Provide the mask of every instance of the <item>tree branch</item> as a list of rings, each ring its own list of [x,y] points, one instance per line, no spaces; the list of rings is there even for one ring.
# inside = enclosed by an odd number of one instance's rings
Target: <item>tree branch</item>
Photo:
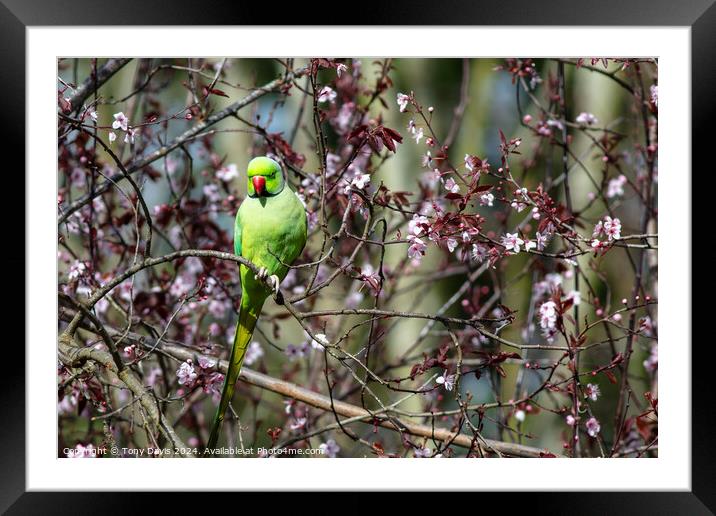
[[[330,398],[292,383],[263,374],[243,366],[240,375],[240,379],[251,385],[288,397],[327,412],[334,411],[338,415],[348,418],[359,418],[362,422],[372,424],[380,411],[376,411],[372,414],[367,410],[355,405]],[[382,427],[395,431],[401,431],[419,437],[424,437],[454,444],[464,448],[470,448],[479,444],[473,442],[473,436],[454,432],[448,429],[417,424],[400,420],[397,424],[381,417],[375,423]],[[216,358],[197,353],[188,348],[168,342],[159,342],[155,339],[129,332],[124,339],[136,344],[146,350],[159,350],[181,361],[191,359],[196,363],[201,356],[212,360]],[[484,439],[485,451],[493,450],[504,455],[535,458],[542,456],[547,451],[537,448],[513,443]],[[216,366],[219,371],[226,374],[229,362],[221,359]],[[119,330],[108,329],[110,334],[119,335]],[[68,310],[64,317],[69,319],[72,315]],[[86,329],[90,331],[96,330],[87,324]],[[87,347],[89,354],[98,352]]]
[[[69,99],[71,106],[71,112],[75,112],[79,110],[87,98],[112,77],[117,72],[128,63],[132,60],[128,58],[114,59],[108,60],[97,72],[96,77],[91,75],[77,88]]]
[[[195,137],[202,131],[216,124],[227,117],[235,115],[239,110],[269,93],[279,90],[287,84],[307,73],[308,69],[304,68],[288,74],[284,77],[274,80],[256,89],[245,97],[193,126],[177,137],[169,144],[162,146],[151,153],[129,164],[126,168],[127,173],[132,174],[142,169],[181,146],[187,141]],[[118,173],[96,187],[95,191],[85,195],[73,202],[59,218],[59,224],[63,223],[73,213],[96,197],[104,193],[115,183],[125,178],[124,173]]]

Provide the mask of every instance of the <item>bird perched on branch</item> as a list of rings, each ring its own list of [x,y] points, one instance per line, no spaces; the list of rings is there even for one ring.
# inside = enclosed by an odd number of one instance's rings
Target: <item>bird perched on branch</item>
[[[248,183],[247,188],[248,196],[241,204],[236,216],[234,239],[235,254],[243,257],[260,268],[257,275],[246,265],[240,265],[240,272],[242,292],[238,321],[221,398],[205,452],[215,449],[222,423],[232,398],[245,354],[266,298],[273,292],[278,296],[280,283],[286,275],[292,262],[301,254],[307,239],[307,218],[304,205],[293,190],[287,186],[281,167],[276,161],[267,157],[258,157],[251,160],[247,168]]]

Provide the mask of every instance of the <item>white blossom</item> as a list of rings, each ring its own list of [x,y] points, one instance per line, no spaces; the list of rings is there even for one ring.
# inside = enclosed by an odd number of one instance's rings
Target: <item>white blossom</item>
[[[402,93],[398,93],[397,96],[397,101],[399,108],[400,112],[404,112],[407,108],[408,103],[410,102],[410,98],[409,96]]]
[[[445,370],[442,375],[436,378],[436,383],[443,386],[447,391],[452,391],[453,387],[454,389],[455,375],[453,374],[448,374],[448,370]]]
[[[236,164],[231,163],[218,169],[216,173],[217,178],[224,182],[228,182],[238,177],[239,176],[239,172]]]
[[[113,129],[121,129],[124,131],[128,131],[128,124],[129,120],[123,112],[118,112],[113,115],[114,119],[112,126]]]
[[[480,196],[480,203],[482,206],[486,206],[491,207],[493,206],[494,198],[495,198],[493,194],[488,192],[489,193],[485,193]]]
[[[587,112],[581,112],[575,119],[577,123],[582,124],[590,125],[598,123],[597,117],[591,113]]]
[[[586,397],[593,401],[597,401],[601,393],[599,386],[595,384],[588,383],[586,387],[585,392]]]
[[[325,102],[334,103],[337,96],[337,94],[332,88],[328,86],[324,86],[319,93],[317,100],[318,102],[323,103]]]

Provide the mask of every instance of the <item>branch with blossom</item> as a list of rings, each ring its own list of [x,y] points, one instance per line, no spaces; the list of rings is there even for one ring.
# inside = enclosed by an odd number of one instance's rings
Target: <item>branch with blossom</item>
[[[657,182],[658,62],[646,59],[509,59],[495,65],[494,79],[514,93],[516,120],[485,128],[495,137],[478,143],[471,136],[476,60],[457,61],[454,105],[428,104],[429,88],[408,82],[401,68],[408,60],[306,59],[260,60],[261,80],[246,74],[242,59],[80,60],[89,74],[79,87],[71,83],[67,60],[60,60],[58,83],[58,243],[59,247],[58,440],[78,458],[111,442],[127,448],[171,447],[177,455],[193,455],[206,443],[209,417],[219,399],[240,298],[238,264],[259,272],[251,262],[231,254],[233,217],[245,194],[242,169],[250,156],[268,155],[282,163],[288,182],[307,208],[309,242],[264,313],[247,352],[225,446],[257,455],[295,448],[318,448],[324,456],[451,457],[654,456],[658,453]],[[614,83],[624,110],[592,113],[576,91],[575,76]],[[113,78],[121,67],[135,70],[132,84],[119,84]],[[453,66],[437,60],[429,66]]]

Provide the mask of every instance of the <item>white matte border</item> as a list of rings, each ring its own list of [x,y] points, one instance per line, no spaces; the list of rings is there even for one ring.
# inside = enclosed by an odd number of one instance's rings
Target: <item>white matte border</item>
[[[27,53],[26,214],[27,226],[26,386],[27,398],[26,422],[27,490],[48,490],[325,489],[347,489],[594,490],[691,490],[691,293],[690,289],[691,205],[690,28],[498,27],[271,28],[197,27],[160,28],[146,27],[121,28],[27,27]],[[510,57],[589,56],[659,56],[659,234],[659,266],[663,272],[659,279],[659,386],[659,459],[452,459],[448,462],[410,459],[244,460],[173,459],[163,460],[76,460],[56,458],[56,216],[56,57],[64,56],[180,56],[323,56],[328,48],[333,56]]]

